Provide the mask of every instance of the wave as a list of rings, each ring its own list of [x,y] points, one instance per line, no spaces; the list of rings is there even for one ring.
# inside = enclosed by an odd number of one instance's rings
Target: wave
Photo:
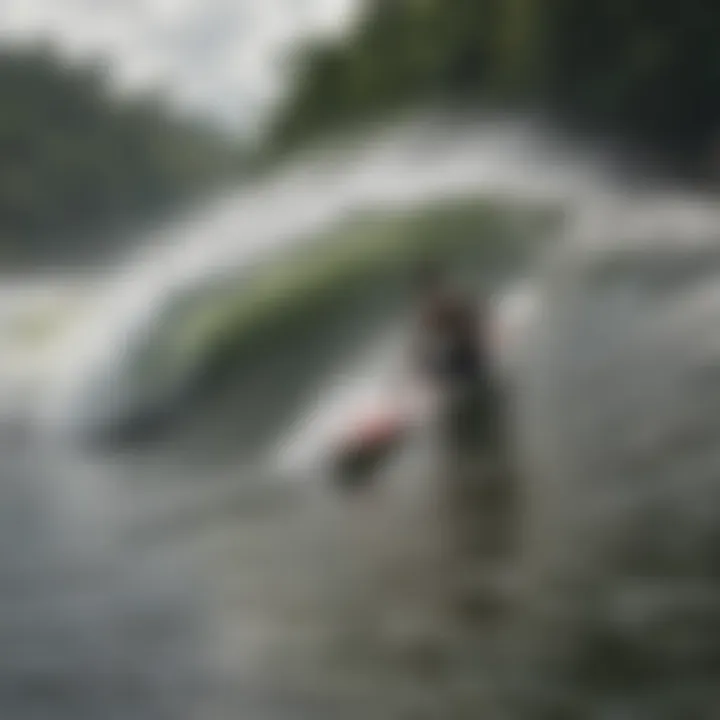
[[[306,158],[268,178],[223,197],[154,234],[121,268],[94,282],[93,291],[82,312],[65,329],[48,355],[40,397],[26,412],[36,425],[56,434],[84,437],[168,404],[189,385],[218,338],[210,333],[185,343],[193,323],[252,280],[259,270],[286,261],[290,250],[307,245],[311,239],[363,211],[410,210],[444,198],[471,197],[510,200],[517,203],[578,204],[604,188],[597,166],[562,149],[560,145],[524,122],[489,124],[485,127],[419,122],[371,139],[347,151]]]

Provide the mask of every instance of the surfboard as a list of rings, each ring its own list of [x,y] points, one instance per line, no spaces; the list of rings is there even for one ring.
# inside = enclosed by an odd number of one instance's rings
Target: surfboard
[[[389,393],[375,401],[374,405],[356,409],[354,413],[348,416],[336,435],[334,451],[332,455],[332,466],[335,483],[345,487],[356,487],[366,485],[379,474],[383,467],[403,446],[414,430],[420,427],[433,415],[434,399],[427,389],[414,387],[403,393]]]
[[[410,426],[406,418],[393,407],[389,406],[372,415],[362,416],[354,419],[338,443],[333,464],[337,483],[344,486],[354,486],[365,483],[384,462],[398,449],[409,432]]]

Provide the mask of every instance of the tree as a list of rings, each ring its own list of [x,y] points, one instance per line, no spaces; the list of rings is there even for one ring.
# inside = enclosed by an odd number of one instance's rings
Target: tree
[[[122,100],[113,96],[103,73],[95,67],[71,67],[61,62],[50,50],[35,49],[0,52],[0,154],[4,160],[0,169],[0,242],[4,247],[4,257],[36,261],[61,244],[69,251],[80,236],[101,238],[122,225],[160,211],[200,191],[228,173],[239,153],[212,133],[172,117],[160,103],[151,99]]]
[[[715,0],[688,0],[680,5],[668,0],[427,0],[373,0],[360,24],[343,44],[311,49],[305,54],[304,69],[271,134],[271,143],[289,147],[319,134],[412,105],[460,103],[495,107],[535,106],[555,113],[559,120],[591,129],[621,134],[665,156],[697,163],[711,146],[720,123],[720,96],[716,91],[720,77],[720,19]]]

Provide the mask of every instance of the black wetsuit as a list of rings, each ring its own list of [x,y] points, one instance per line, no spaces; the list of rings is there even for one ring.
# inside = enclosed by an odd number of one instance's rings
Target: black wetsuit
[[[482,337],[478,337],[474,327],[469,331],[459,332],[452,327],[434,326],[424,328],[419,361],[422,374],[443,391],[446,395],[444,426],[453,442],[469,442],[479,447],[495,443],[499,420],[498,414],[499,406],[494,379],[491,371],[489,354]]]
[[[451,339],[442,338],[437,340],[438,346],[428,350],[424,363],[426,372],[435,381],[444,384],[468,384],[476,382],[482,377],[482,362],[477,347],[469,343]]]

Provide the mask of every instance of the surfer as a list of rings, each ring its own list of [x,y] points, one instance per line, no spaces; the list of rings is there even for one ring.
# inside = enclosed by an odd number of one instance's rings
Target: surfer
[[[438,396],[444,413],[443,424],[451,440],[471,443],[489,448],[496,442],[499,417],[495,378],[491,369],[490,326],[487,308],[483,302],[470,300],[448,286],[442,272],[434,266],[425,266],[419,278],[420,299],[418,317],[412,348],[412,360],[416,376]]]
[[[400,446],[419,418],[438,417],[442,431],[451,447],[483,452],[497,449],[498,409],[494,380],[491,370],[487,312],[483,306],[448,287],[441,272],[435,266],[424,266],[418,280],[420,294],[411,343],[411,368],[408,374],[410,407],[404,407],[403,397],[397,398],[356,424],[342,437],[335,459],[335,469],[342,484],[365,486],[376,470]]]

